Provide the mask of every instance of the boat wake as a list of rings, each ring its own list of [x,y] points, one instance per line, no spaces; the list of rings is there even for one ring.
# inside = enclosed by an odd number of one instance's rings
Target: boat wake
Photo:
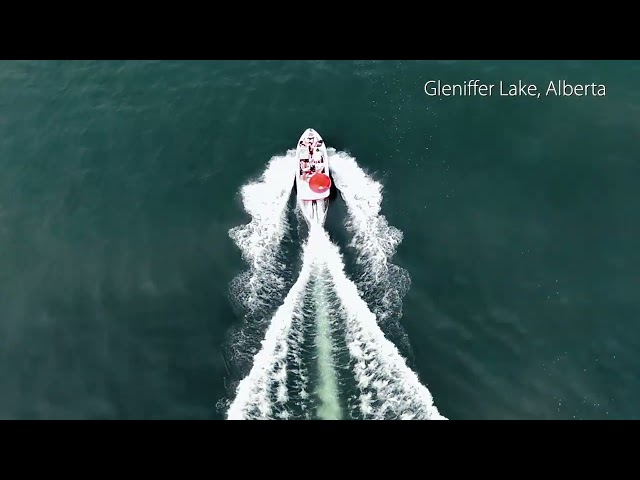
[[[291,192],[291,151],[286,156],[274,158],[260,180],[242,188],[243,202],[252,219],[249,223],[229,231],[249,265],[249,269],[232,282],[232,294],[245,308],[245,323],[231,339],[231,348],[237,358],[251,358],[241,373],[242,380],[234,386],[226,415],[228,419],[343,419],[445,419],[434,405],[431,394],[407,364],[396,346],[384,334],[381,326],[401,310],[401,299],[409,285],[409,273],[387,262],[403,236],[400,231],[388,225],[380,214],[381,186],[365,174],[348,154],[331,152],[338,158],[330,158],[334,177],[348,209],[347,227],[354,236],[350,246],[357,251],[357,260],[360,270],[354,282],[347,276],[342,253],[321,225],[312,224],[300,250],[301,266],[296,276],[282,252],[282,243],[290,232],[288,217]]]
[[[411,353],[410,344],[399,322],[402,315],[402,300],[410,288],[411,280],[408,271],[390,262],[403,238],[402,231],[390,225],[384,215],[380,214],[383,197],[382,184],[376,181],[359,166],[354,158],[346,153],[328,149],[332,162],[334,179],[348,210],[345,226],[352,236],[348,246],[355,254],[355,263],[353,276],[360,295],[366,302],[379,321],[385,333],[393,336],[405,352]]]
[[[227,345],[227,356],[234,366],[242,371],[253,363],[253,357],[260,349],[260,340],[264,335],[267,325],[269,313],[277,307],[292,280],[292,275],[286,264],[286,251],[282,246],[290,232],[291,222],[287,215],[291,191],[290,175],[284,173],[292,168],[295,152],[291,151],[285,155],[273,157],[261,177],[244,185],[240,191],[243,207],[251,217],[250,223],[230,229],[229,235],[239,248],[243,258],[249,266],[247,270],[240,274],[231,282],[230,289],[231,299],[244,313],[245,321],[241,328],[231,333],[231,338]]]

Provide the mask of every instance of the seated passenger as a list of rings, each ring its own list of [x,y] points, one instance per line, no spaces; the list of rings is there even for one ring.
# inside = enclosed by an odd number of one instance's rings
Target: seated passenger
[[[308,153],[306,147],[305,149],[300,151],[300,169],[305,164],[307,165],[307,169],[309,165],[309,151]]]
[[[309,157],[306,150],[304,150],[300,152],[300,176],[301,176],[303,180],[305,180],[310,168],[309,159]]]
[[[316,169],[316,171],[321,172],[325,171],[324,170],[324,160],[322,155],[319,150],[317,148],[313,155],[311,160],[314,165],[315,163]]]

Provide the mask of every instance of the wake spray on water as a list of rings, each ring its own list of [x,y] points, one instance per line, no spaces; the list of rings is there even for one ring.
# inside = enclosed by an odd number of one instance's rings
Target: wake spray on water
[[[356,264],[352,275],[360,294],[376,317],[384,332],[395,341],[405,354],[411,355],[412,350],[407,336],[400,323],[402,315],[402,300],[410,288],[411,280],[408,271],[392,263],[391,259],[403,238],[402,231],[390,225],[381,211],[383,186],[364,171],[349,154],[329,149],[333,177],[347,208],[346,228],[353,236],[347,247],[355,252]]]
[[[241,372],[246,373],[260,347],[260,339],[264,337],[267,326],[266,321],[286,293],[287,281],[290,275],[282,248],[283,241],[290,232],[290,225],[288,221],[288,203],[292,192],[291,173],[295,160],[295,153],[291,151],[285,155],[273,157],[260,177],[242,187],[240,192],[243,206],[252,219],[248,223],[231,229],[229,235],[239,249],[243,258],[248,264],[248,269],[236,277],[230,284],[231,297],[244,311],[244,323],[239,329],[231,333],[231,338],[227,345],[227,355]]]
[[[287,358],[292,356],[294,363],[299,363],[300,355],[299,348],[301,340],[296,333],[301,331],[303,326],[299,324],[303,320],[305,290],[313,275],[318,273],[316,266],[322,252],[318,247],[317,242],[321,238],[318,232],[321,227],[311,228],[309,237],[303,248],[303,256],[302,267],[298,278],[287,295],[282,305],[274,315],[267,330],[260,350],[254,358],[253,366],[248,376],[241,381],[238,387],[236,396],[228,412],[228,419],[250,419],[291,418],[291,412],[286,406],[288,398],[287,385]],[[321,338],[320,352],[324,387],[320,390],[326,394],[322,398],[327,416],[340,416],[337,399],[325,397],[335,394],[336,388],[332,385],[329,340]],[[319,318],[323,335],[327,333],[327,319]],[[322,303],[322,289],[315,292],[314,298]],[[326,315],[322,308],[316,310],[318,316]]]
[[[317,236],[317,247],[329,274],[329,279],[340,302],[340,311],[346,325],[346,337],[349,351],[353,360],[352,369],[361,392],[359,409],[361,418],[384,419],[445,419],[433,404],[432,396],[426,387],[421,384],[416,374],[410,369],[394,344],[385,337],[374,315],[360,296],[356,286],[345,274],[342,257],[337,246],[332,243],[324,231],[320,231]]]
[[[288,337],[302,297],[304,288],[309,280],[310,268],[303,268],[299,278],[287,295],[283,304],[275,314],[268,328],[260,350],[254,358],[253,366],[248,376],[241,381],[238,387],[236,397],[228,410],[228,419],[252,419],[289,418],[286,408],[287,394],[286,388],[287,374]]]
[[[334,366],[334,351],[332,339],[332,322],[330,306],[327,300],[326,286],[321,276],[314,283],[314,294],[317,307],[316,322],[317,330],[316,345],[318,358],[319,376],[319,382],[317,393],[321,403],[318,408],[318,414],[321,419],[330,419],[338,420],[342,418],[339,396],[338,382]]]
[[[340,398],[341,394],[334,361],[337,353],[334,338],[341,326],[351,361],[349,366],[359,391],[358,413],[349,413],[352,418],[444,419],[433,404],[431,395],[406,364],[395,345],[384,336],[381,326],[401,310],[401,299],[410,284],[407,272],[388,261],[403,236],[399,230],[389,226],[380,213],[381,185],[368,177],[352,158],[345,154],[330,152],[338,157],[331,160],[335,180],[349,211],[347,226],[354,236],[350,246],[356,250],[359,270],[355,283],[347,277],[338,247],[332,243],[322,227],[312,226],[302,247],[302,265],[299,276],[272,317],[267,310],[285,289],[285,273],[290,271],[281,255],[281,243],[289,231],[286,214],[290,194],[293,151],[286,156],[273,158],[261,180],[243,187],[243,201],[253,220],[248,225],[231,229],[230,236],[237,242],[250,269],[234,281],[232,290],[264,329],[260,335],[257,329],[243,329],[244,336],[235,336],[236,347],[252,343],[260,346],[252,351],[252,368],[240,383],[227,414],[228,419],[265,419],[310,418],[309,372],[303,360],[305,336],[314,331],[318,377],[315,391],[318,401],[316,412],[320,418],[344,418]],[[314,329],[306,328],[313,321]]]
[[[380,213],[382,201],[382,184],[374,180],[359,166],[354,158],[343,152],[336,152],[332,148],[329,152],[333,178],[347,207],[348,213],[346,228],[354,235],[348,246],[357,252],[357,263],[359,267],[356,283],[372,310],[381,322],[393,318],[400,318],[402,310],[402,299],[408,291],[411,281],[409,274],[405,269],[393,264],[390,260],[403,238],[403,233],[398,228],[390,226],[385,216]]]
[[[317,259],[322,259],[322,264],[317,267],[315,271],[313,286],[313,297],[315,309],[316,337],[316,346],[318,365],[318,386],[316,391],[319,398],[318,415],[320,419],[337,420],[342,419],[342,413],[340,405],[338,381],[335,368],[334,345],[332,339],[334,331],[334,323],[333,306],[329,299],[330,284],[326,265],[323,258],[324,252],[320,243],[323,239],[323,232],[319,226],[311,226],[310,237],[314,238],[314,248],[318,249]]]
[[[282,289],[284,280],[282,274],[286,267],[279,255],[280,245],[290,226],[287,221],[287,208],[292,189],[291,172],[295,158],[290,153],[285,156],[273,157],[259,180],[243,186],[241,190],[242,203],[251,220],[248,224],[232,228],[228,234],[239,248],[245,261],[249,264],[249,269],[232,282],[232,289],[236,299],[241,301],[242,305],[251,312],[261,309],[271,301],[273,294]]]

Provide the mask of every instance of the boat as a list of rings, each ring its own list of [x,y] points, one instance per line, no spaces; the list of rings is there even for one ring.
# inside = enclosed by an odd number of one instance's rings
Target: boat
[[[329,198],[331,191],[331,182],[327,150],[323,139],[314,129],[308,128],[299,139],[296,154],[296,167],[295,182],[297,194],[297,201],[307,223],[316,223],[322,226],[325,221],[329,203]]]

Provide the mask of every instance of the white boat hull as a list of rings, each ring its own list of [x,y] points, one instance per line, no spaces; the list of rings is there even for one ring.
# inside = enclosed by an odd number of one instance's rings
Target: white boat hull
[[[300,209],[308,223],[316,223],[323,225],[327,214],[330,192],[330,188],[323,192],[314,192],[310,187],[308,181],[317,172],[330,176],[329,162],[326,147],[321,136],[312,129],[307,129],[300,138],[297,145],[295,181],[297,194],[297,201]]]

